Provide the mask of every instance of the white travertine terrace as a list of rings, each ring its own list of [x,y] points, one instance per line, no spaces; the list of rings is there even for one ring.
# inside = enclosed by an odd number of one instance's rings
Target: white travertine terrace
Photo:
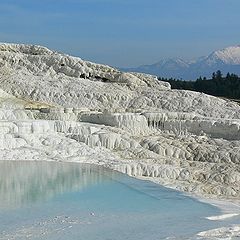
[[[137,73],[124,73],[111,67],[86,61],[79,58],[55,52],[41,46],[10,44],[0,44],[0,160],[48,160],[85,162],[99,164],[128,174],[132,176],[146,178],[164,185],[185,191],[204,195],[240,199],[240,106],[236,103],[200,93],[181,90],[172,90],[168,83],[158,81],[156,77],[150,75]]]

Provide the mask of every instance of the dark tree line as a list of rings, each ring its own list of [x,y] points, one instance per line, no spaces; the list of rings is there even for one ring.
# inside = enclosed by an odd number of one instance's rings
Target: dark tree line
[[[210,79],[200,77],[195,81],[186,81],[177,79],[173,79],[159,78],[159,80],[164,81],[166,81],[170,83],[172,87],[172,89],[182,89],[196,91],[216,96],[219,96],[234,99],[240,99],[240,77],[237,76],[239,75],[227,73],[226,77],[222,75],[221,71],[217,71],[212,74],[212,78]]]

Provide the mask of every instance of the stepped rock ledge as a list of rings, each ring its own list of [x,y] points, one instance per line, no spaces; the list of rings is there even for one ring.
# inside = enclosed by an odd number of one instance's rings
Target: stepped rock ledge
[[[240,107],[237,103],[200,93],[182,90],[172,90],[168,83],[159,81],[155,76],[139,73],[125,73],[109,66],[97,64],[64,54],[59,53],[40,46],[1,43],[0,51],[0,160],[44,160],[84,162],[102,165],[132,176],[151,180],[169,187],[204,196],[240,200]]]

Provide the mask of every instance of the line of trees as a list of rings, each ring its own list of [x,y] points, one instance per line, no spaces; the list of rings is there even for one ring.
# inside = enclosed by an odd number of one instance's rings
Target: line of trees
[[[234,74],[227,73],[227,74],[228,75],[224,76],[223,75],[219,69],[218,71],[213,73],[211,79],[204,78],[200,77],[195,81],[186,81],[177,79],[169,78],[171,79],[161,78],[160,76],[159,80],[164,81],[166,81],[170,83],[172,87],[172,89],[182,89],[196,91],[216,96],[219,96],[234,99],[240,99],[240,78],[238,75]]]

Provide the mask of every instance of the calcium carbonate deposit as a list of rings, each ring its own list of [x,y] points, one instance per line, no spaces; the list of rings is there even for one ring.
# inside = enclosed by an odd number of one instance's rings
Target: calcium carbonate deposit
[[[181,90],[171,90],[171,86],[165,82],[158,81],[155,76],[137,73],[123,73],[111,67],[86,61],[79,58],[55,52],[41,46],[10,44],[0,44],[0,130],[1,134],[0,143],[0,158],[12,160],[47,160],[88,162],[101,164],[136,177],[150,177],[156,182],[190,192],[240,199],[240,106],[235,103],[201,93]]]
[[[182,90],[171,90],[171,86],[165,82],[158,81],[155,76],[137,73],[125,73],[108,66],[89,62],[76,57],[58,53],[41,46],[10,44],[0,44],[0,160],[45,160],[85,162],[99,164],[128,174],[132,176],[150,179],[164,185],[188,192],[221,198],[240,199],[240,106],[236,103],[200,93]]]

